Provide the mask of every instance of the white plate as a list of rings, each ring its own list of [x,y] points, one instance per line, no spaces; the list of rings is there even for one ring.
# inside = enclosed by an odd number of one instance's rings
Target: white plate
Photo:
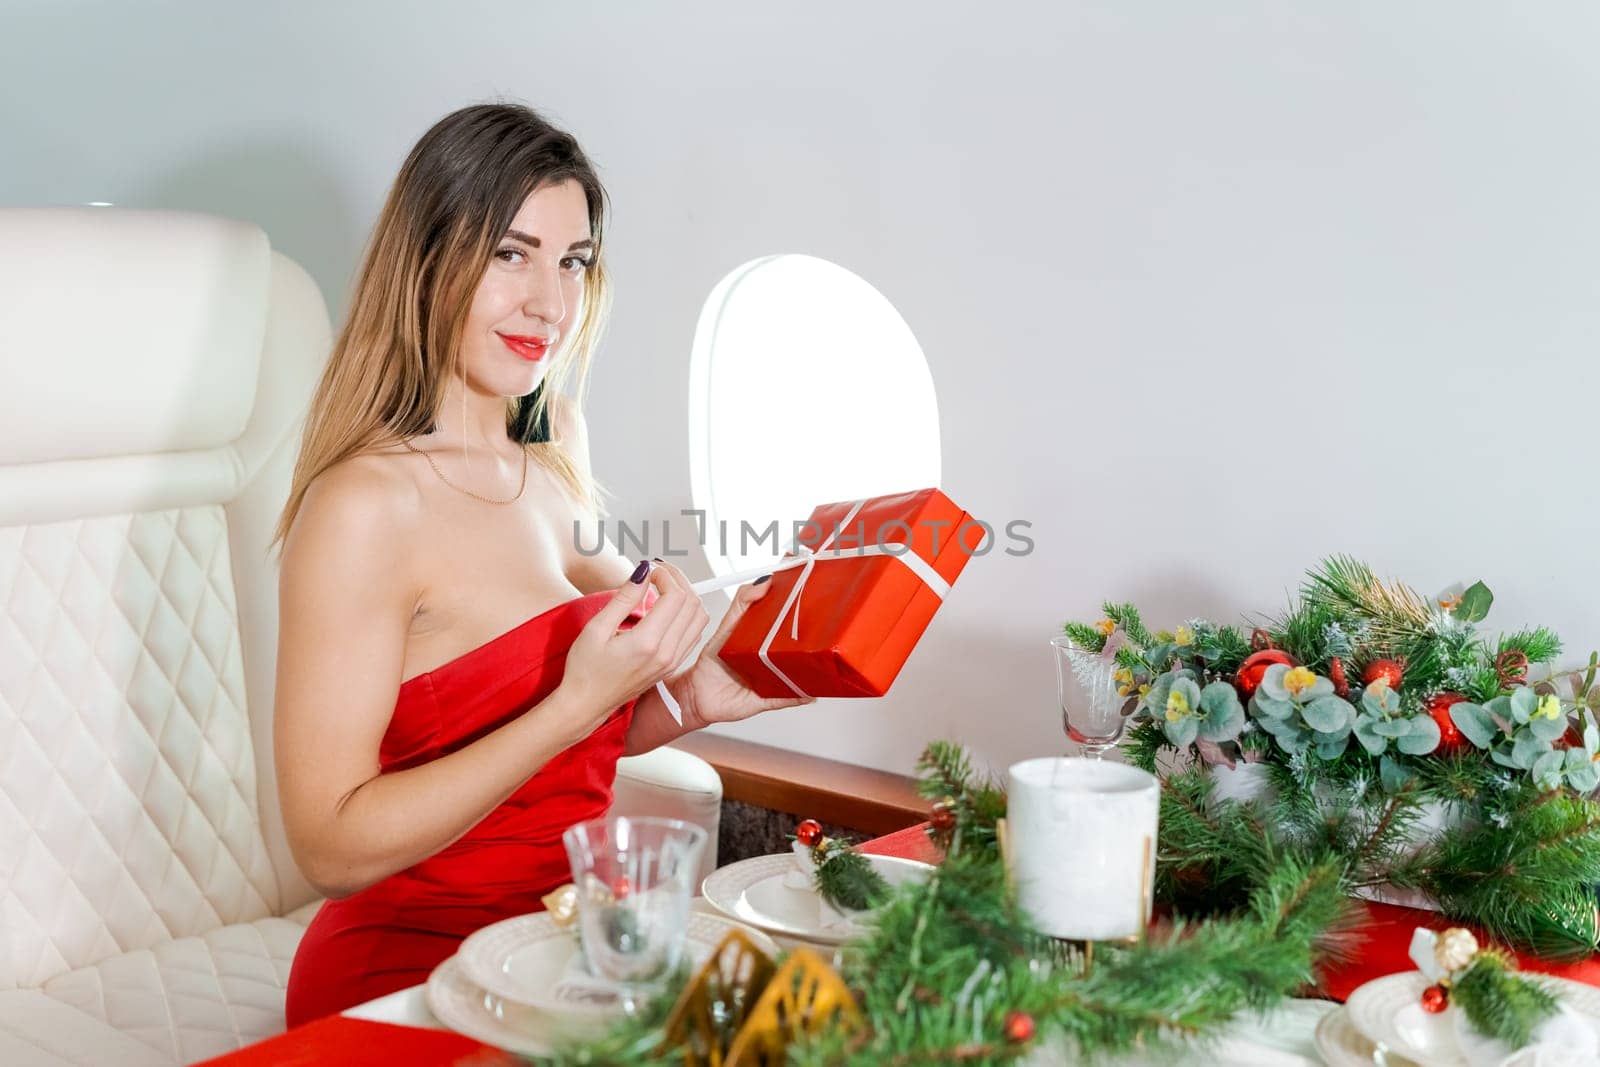
[[[772,933],[826,945],[838,945],[865,932],[860,925],[848,922],[824,927],[819,898],[814,888],[796,889],[785,885],[785,876],[797,870],[795,858],[790,852],[751,858],[717,869],[703,882],[702,891],[705,900],[728,916]],[[892,887],[908,881],[924,879],[933,869],[929,864],[893,857],[866,855],[870,863]]]
[[[1416,1067],[1415,1063],[1397,1053],[1386,1051],[1382,1062],[1377,1058],[1378,1046],[1359,1032],[1351,1022],[1347,1009],[1341,1006],[1327,1013],[1318,1024],[1315,1033],[1315,1047],[1330,1067],[1370,1067],[1381,1062],[1388,1067]]]
[[[506,1003],[472,983],[463,972],[457,956],[452,956],[431,973],[425,987],[425,996],[429,1009],[438,1020],[451,1030],[517,1054],[529,1056],[548,1056],[552,1054],[554,1037],[549,1021],[535,1009]]]
[[[569,1023],[583,1024],[609,1021],[621,1011],[615,995],[587,984],[561,982],[581,950],[576,927],[560,927],[546,911],[505,920],[475,932],[464,941],[457,954],[465,977],[491,995],[510,1004],[528,1006]],[[700,967],[730,930],[740,929],[766,954],[776,957],[777,947],[766,935],[719,915],[692,911],[688,916],[683,958],[692,969]]]
[[[1468,1063],[1456,1040],[1449,1013],[1430,1014],[1421,1009],[1420,994],[1431,982],[1419,972],[1411,971],[1386,976],[1365,984],[1351,994],[1346,1006],[1351,1022],[1363,1036],[1411,1059],[1423,1067],[1463,1067]],[[1543,975],[1529,975],[1548,985],[1564,1005],[1582,1016],[1594,1026],[1600,1026],[1600,989],[1580,983]]]

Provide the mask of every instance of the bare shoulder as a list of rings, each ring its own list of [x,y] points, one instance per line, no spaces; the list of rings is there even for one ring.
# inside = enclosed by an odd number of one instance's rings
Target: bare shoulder
[[[310,482],[284,547],[284,577],[301,570],[345,572],[356,578],[401,564],[423,514],[420,491],[406,456],[382,451],[358,454],[329,468]]]

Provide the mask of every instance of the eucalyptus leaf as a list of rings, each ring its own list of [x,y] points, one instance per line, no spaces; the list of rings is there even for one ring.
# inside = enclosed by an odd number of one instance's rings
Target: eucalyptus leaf
[[[1263,696],[1275,702],[1288,702],[1292,699],[1287,689],[1283,684],[1283,678],[1291,668],[1283,664],[1273,664],[1267,668],[1257,689],[1257,696]]]
[[[1503,745],[1493,748],[1490,752],[1490,756],[1493,762],[1509,768],[1518,768],[1518,764],[1511,757],[1509,748]]]
[[[1566,772],[1566,778],[1570,787],[1581,793],[1590,793],[1600,786],[1600,767],[1591,761],[1586,760],[1577,767],[1569,767]]]
[[[1514,766],[1526,770],[1531,768],[1538,758],[1550,749],[1549,743],[1528,734],[1521,734],[1513,740],[1511,755]]]
[[[1146,661],[1158,668],[1165,669],[1169,667],[1176,650],[1176,646],[1170,643],[1158,643],[1144,650],[1143,654]]]
[[[1509,696],[1510,716],[1511,720],[1519,724],[1527,724],[1537,707],[1537,697],[1531,688],[1525,687],[1519,687]]]
[[[1330,732],[1348,725],[1354,717],[1354,710],[1351,705],[1337,697],[1330,694],[1321,696],[1313,700],[1303,708],[1302,715],[1307,725],[1314,730]]]
[[[1342,755],[1347,746],[1347,738],[1336,741],[1319,742],[1316,746],[1317,755],[1324,760],[1333,760]]]
[[[1199,731],[1199,721],[1193,716],[1182,719],[1176,722],[1165,723],[1164,731],[1169,741],[1179,748],[1185,748],[1195,741]]]
[[[1568,726],[1565,715],[1556,718],[1536,717],[1531,719],[1527,725],[1528,730],[1536,737],[1542,740],[1554,742],[1566,733]]]
[[[1293,704],[1287,700],[1278,700],[1262,696],[1259,690],[1252,699],[1251,708],[1258,718],[1267,719],[1286,719],[1293,715],[1295,708]]]
[[[1399,709],[1399,696],[1393,689],[1386,686],[1369,686],[1362,691],[1361,704],[1363,709],[1376,715],[1391,715]]]
[[[1330,679],[1318,676],[1310,688],[1302,691],[1300,698],[1302,702],[1315,700],[1332,695],[1335,691],[1335,687]]]
[[[1487,586],[1480,580],[1465,590],[1459,603],[1452,612],[1456,618],[1466,622],[1478,622],[1486,618],[1493,601],[1493,595]]]
[[[1498,731],[1488,712],[1479,705],[1464,701],[1459,701],[1447,709],[1451,720],[1464,736],[1477,748],[1485,748],[1489,747]]]
[[[1212,741],[1226,741],[1235,739],[1243,729],[1245,718],[1244,710],[1232,685],[1226,682],[1217,681],[1207,685],[1200,695],[1200,706],[1205,714],[1200,729],[1200,735]]]
[[[1380,781],[1385,791],[1391,794],[1398,792],[1411,782],[1415,776],[1415,772],[1399,763],[1390,756],[1383,755],[1379,763]]]
[[[1600,728],[1596,724],[1592,716],[1584,715],[1585,725],[1583,731],[1583,743],[1584,751],[1593,757],[1600,749]]]
[[[1558,751],[1548,751],[1535,760],[1531,769],[1531,775],[1539,785],[1545,788],[1557,788],[1561,784],[1564,768],[1564,754]]]
[[[1411,755],[1425,755],[1434,751],[1441,741],[1441,732],[1439,726],[1430,716],[1418,716],[1410,721],[1410,732],[1397,740],[1396,747],[1403,753]]]
[[[1381,736],[1392,739],[1397,739],[1409,735],[1411,728],[1410,721],[1402,719],[1376,719],[1373,725],[1373,731]]]
[[[1150,689],[1145,698],[1145,705],[1149,710],[1153,719],[1164,723],[1164,713],[1166,701],[1172,686],[1179,676],[1179,672],[1167,672],[1157,676],[1153,681]]]
[[[1354,733],[1358,741],[1369,754],[1376,755],[1382,754],[1388,746],[1388,739],[1374,732],[1373,728],[1374,720],[1367,718],[1363,718],[1358,720],[1354,728]]]

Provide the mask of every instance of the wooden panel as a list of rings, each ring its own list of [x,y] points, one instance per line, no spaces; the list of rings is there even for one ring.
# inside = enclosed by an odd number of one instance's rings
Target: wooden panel
[[[722,780],[725,798],[874,834],[884,834],[927,820],[931,804],[918,795],[914,778],[750,742],[700,732],[677,739],[672,745],[704,758],[717,770]]]

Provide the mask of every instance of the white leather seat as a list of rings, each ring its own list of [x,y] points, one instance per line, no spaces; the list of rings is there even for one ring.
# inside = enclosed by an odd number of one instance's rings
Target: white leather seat
[[[622,758],[618,763],[612,810],[615,814],[675,818],[707,828],[708,838],[696,883],[696,892],[701,881],[717,867],[717,844],[722,796],[722,783],[716,771],[700,757],[678,749],[663,747],[641,756]]]
[[[175,1064],[210,1057],[279,1032],[289,960],[318,902],[292,861],[284,838],[272,769],[271,717],[277,619],[276,565],[266,546],[287,491],[301,418],[331,341],[325,305],[313,281],[249,224],[193,214],[105,209],[0,209],[0,1064]],[[618,788],[632,806],[684,805],[715,834],[715,772],[683,752],[661,752],[632,761]]]

